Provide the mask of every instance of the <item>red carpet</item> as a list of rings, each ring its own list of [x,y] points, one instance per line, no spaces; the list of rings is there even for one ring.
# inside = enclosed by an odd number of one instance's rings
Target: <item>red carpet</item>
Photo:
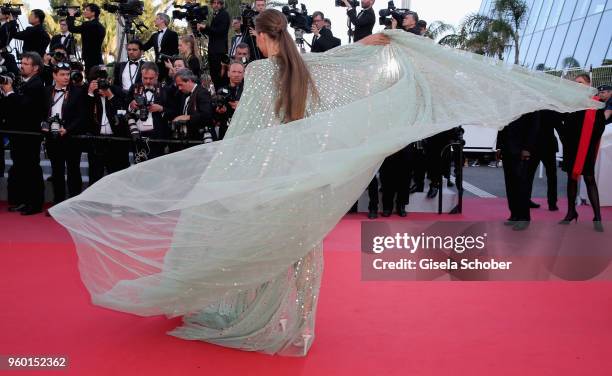
[[[180,319],[142,318],[93,306],[79,278],[74,251],[67,233],[50,218],[39,215],[26,218],[6,212],[6,204],[0,204],[0,271],[2,278],[0,289],[0,355],[63,355],[69,357],[69,368],[61,371],[0,371],[0,375],[56,374],[61,375],[289,375],[293,374],[322,375],[612,375],[612,283],[522,282],[360,282],[359,225],[364,215],[348,215],[325,240],[325,269],[317,317],[316,340],[307,358],[282,358],[228,349],[200,342],[184,341],[164,334],[179,323]],[[445,219],[500,220],[507,216],[503,199],[474,199],[466,202],[464,215]],[[559,219],[564,213],[552,213],[541,209],[533,211],[535,220]],[[590,208],[581,206],[581,219],[591,219]],[[433,219],[439,216],[409,214],[408,218]],[[604,219],[612,218],[612,210],[604,209]]]

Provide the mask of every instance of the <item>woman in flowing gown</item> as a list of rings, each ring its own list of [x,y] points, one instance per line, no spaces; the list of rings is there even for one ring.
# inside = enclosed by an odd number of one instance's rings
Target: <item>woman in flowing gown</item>
[[[567,112],[598,106],[588,98],[590,91],[575,84],[462,51],[440,47],[429,40],[400,31],[374,35],[363,43],[340,47],[322,54],[299,55],[287,31],[286,19],[279,11],[267,10],[258,15],[256,26],[258,44],[270,57],[248,65],[244,92],[225,139],[148,161],[104,178],[82,194],[50,209],[52,216],[69,230],[78,251],[80,274],[96,305],[143,316],[161,315],[183,317],[183,325],[169,333],[185,339],[196,339],[245,350],[286,355],[306,355],[314,336],[314,321],[322,271],[322,239],[344,215],[371,180],[385,158],[413,142],[462,124],[476,124],[500,129],[524,113],[545,109]]]

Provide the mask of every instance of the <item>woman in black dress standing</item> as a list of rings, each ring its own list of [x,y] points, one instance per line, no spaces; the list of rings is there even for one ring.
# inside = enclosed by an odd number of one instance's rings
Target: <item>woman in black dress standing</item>
[[[559,224],[569,224],[573,220],[577,221],[578,217],[576,206],[578,179],[582,175],[586,185],[589,199],[594,213],[593,224],[596,231],[603,232],[598,190],[594,174],[595,163],[601,138],[607,121],[604,109],[575,112],[567,115],[562,136],[563,148],[563,169],[568,175],[567,187],[568,211],[565,217]],[[588,74],[583,74],[576,77],[575,82],[590,86],[591,82]]]

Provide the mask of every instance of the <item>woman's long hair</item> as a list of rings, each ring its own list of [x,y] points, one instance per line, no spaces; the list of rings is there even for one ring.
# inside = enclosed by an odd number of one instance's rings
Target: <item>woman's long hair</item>
[[[196,44],[195,39],[193,35],[185,35],[180,37],[180,41],[184,43],[189,44],[190,48],[189,49],[189,55],[183,56],[183,57],[188,60],[191,56],[196,57],[199,61],[199,56],[198,52],[196,48]]]
[[[278,93],[275,105],[275,113],[282,118],[282,122],[288,122],[304,118],[309,90],[314,100],[318,100],[318,94],[311,75],[287,29],[287,22],[285,16],[279,11],[272,9],[267,9],[257,16],[255,23],[255,29],[257,33],[266,33],[272,41],[278,42],[279,46],[278,54],[274,56],[279,65],[279,70],[276,82]]]

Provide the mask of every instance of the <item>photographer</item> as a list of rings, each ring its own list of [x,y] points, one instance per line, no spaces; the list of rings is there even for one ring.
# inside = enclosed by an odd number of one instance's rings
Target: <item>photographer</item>
[[[68,9],[69,15],[67,18],[68,30],[75,34],[81,34],[82,38],[82,57],[85,63],[85,71],[88,72],[93,66],[103,64],[102,53],[102,46],[105,36],[106,31],[104,27],[99,21],[100,12],[100,8],[97,4],[90,3],[85,6],[83,12],[83,16],[86,20],[78,26],[75,25],[75,16],[77,9],[71,8]]]
[[[39,56],[43,56],[50,42],[50,38],[45,30],[44,25],[45,13],[39,9],[35,9],[30,12],[28,19],[28,21],[32,26],[27,27],[25,30],[17,32],[17,22],[12,15],[8,15],[9,21],[9,31],[14,39],[22,40],[23,42],[22,52],[37,52]]]
[[[230,121],[234,113],[238,106],[243,89],[244,81],[244,66],[239,62],[233,62],[230,66],[228,74],[229,78],[229,85],[221,88],[219,90],[213,101],[217,103],[214,104],[215,115],[213,120],[214,124],[214,129],[216,140],[220,140],[223,139]]]
[[[256,34],[254,28],[254,20],[259,13],[263,12],[266,8],[266,0],[255,0],[254,6],[254,10],[247,9],[243,12],[242,17],[242,23],[241,30],[243,37],[241,42],[247,45],[249,49],[249,54],[251,61],[257,60],[263,58],[261,51],[257,46],[256,41]],[[245,12],[250,16],[245,18]],[[234,59],[240,59],[235,56]]]
[[[403,16],[401,28],[406,31],[412,33],[416,35],[421,35],[421,31],[419,27],[417,27],[417,23],[419,20],[417,12],[408,12]],[[397,29],[397,25],[398,23],[396,19],[392,17],[392,29]]]
[[[151,62],[145,62],[142,67],[142,82],[133,86],[129,94],[129,110],[138,113],[141,117],[136,120],[139,137],[154,139],[167,139],[170,135],[168,123],[164,115],[166,103],[165,95],[166,93],[158,82],[159,72],[156,64]],[[147,159],[151,159],[163,155],[164,146],[160,143],[150,143],[147,155]],[[136,132],[132,128],[132,136]],[[143,114],[147,114],[144,120]]]
[[[178,34],[174,31],[169,29],[168,27],[170,20],[169,16],[164,13],[158,13],[154,21],[156,27],[158,31],[152,35],[143,47],[143,51],[147,51],[154,47],[155,57],[159,71],[159,78],[160,82],[165,81],[168,76],[168,70],[165,66],[160,56],[160,55],[173,56],[178,54]]]
[[[87,115],[84,110],[87,106],[87,88],[82,86],[75,86],[70,83],[71,66],[67,63],[63,62],[53,66],[53,77],[54,85],[45,89],[45,100],[44,110],[48,117],[47,122],[43,124],[43,130],[46,134],[46,148],[52,166],[53,199],[54,205],[66,199],[66,184],[65,175],[67,171],[68,189],[68,197],[74,197],[82,192],[82,180],[80,168],[81,152],[81,143],[70,135],[84,134],[87,129]]]
[[[53,66],[61,62],[68,62],[68,58],[65,47],[61,45],[51,45],[50,52],[43,56],[44,65],[43,69],[41,73],[41,77],[46,87],[53,84]]]
[[[88,121],[90,132],[95,135],[103,135],[123,137],[128,137],[128,129],[117,122],[117,111],[123,107],[121,97],[113,92],[114,88],[108,83],[108,75],[104,66],[93,66],[89,75],[88,98],[88,113],[90,117]],[[105,175],[105,171],[110,174],[123,169],[129,167],[129,142],[120,141],[93,139],[88,152],[89,176],[89,187]]]
[[[373,28],[376,22],[376,16],[372,7],[374,3],[374,0],[362,0],[361,5],[363,8],[358,15],[356,12],[356,8],[352,7],[348,0],[341,0],[347,8],[347,15],[351,23],[355,26],[354,37],[354,42],[356,42],[367,36],[372,34]]]
[[[6,51],[0,51],[0,65],[1,69],[14,74],[15,76],[19,75],[20,71],[15,58],[12,54]]]
[[[142,59],[143,47],[142,43],[138,40],[130,40],[126,47],[127,51],[128,61],[117,63],[113,73],[113,84],[126,96],[134,84],[142,82],[141,73],[141,68],[144,62]]]
[[[419,19],[416,25],[419,31],[419,35],[424,36],[426,36],[425,35],[427,31],[427,23],[426,21],[421,19],[420,21]]]
[[[177,116],[173,119],[174,127],[182,124],[186,124],[187,130],[186,137],[191,140],[202,140],[206,133],[206,128],[210,127],[210,122],[212,118],[211,96],[208,90],[197,84],[197,78],[191,71],[184,69],[177,72],[175,76],[175,81],[178,89],[184,96],[180,106],[182,115]]]
[[[340,40],[334,37],[330,29],[326,27],[325,20],[323,13],[319,11],[315,11],[312,16],[313,18],[312,31],[314,35],[312,41],[311,52],[324,52],[340,45]]]
[[[45,92],[43,82],[39,75],[43,65],[41,57],[35,52],[27,52],[22,55],[21,66],[21,78],[22,84],[18,87],[14,86],[13,80],[3,76],[5,82],[2,86],[3,97],[0,101],[0,113],[6,114],[6,120],[7,128],[11,130],[31,132],[39,132],[41,121],[47,116],[44,110]],[[24,215],[41,213],[44,200],[44,184],[42,170],[40,166],[40,153],[41,137],[32,135],[10,135],[12,167],[9,171],[8,182],[8,191],[9,211],[19,211]]]
[[[50,46],[56,46],[60,45],[63,46],[69,57],[74,57],[76,60],[76,41],[73,35],[69,32],[68,28],[68,24],[65,18],[59,21],[60,30],[60,34],[54,35],[51,39]]]
[[[232,21],[232,28],[235,34],[232,38],[230,43],[229,56],[232,60],[235,58],[236,49],[238,45],[242,43],[243,37],[241,25],[241,17],[235,17]]]
[[[208,46],[208,59],[211,78],[216,89],[220,87],[225,83],[221,73],[222,68],[221,65],[222,59],[228,52],[228,35],[230,24],[230,16],[224,8],[224,0],[212,0],[213,16],[210,26],[203,24],[198,24],[198,30],[209,37]]]
[[[12,40],[13,24],[9,22],[14,18],[10,18],[11,14],[10,12],[6,12],[2,11],[0,14],[0,49],[4,49],[10,42]]]
[[[241,43],[237,46],[236,50],[234,60],[241,62],[244,65],[248,64],[251,60],[250,50],[249,46],[245,43]]]

